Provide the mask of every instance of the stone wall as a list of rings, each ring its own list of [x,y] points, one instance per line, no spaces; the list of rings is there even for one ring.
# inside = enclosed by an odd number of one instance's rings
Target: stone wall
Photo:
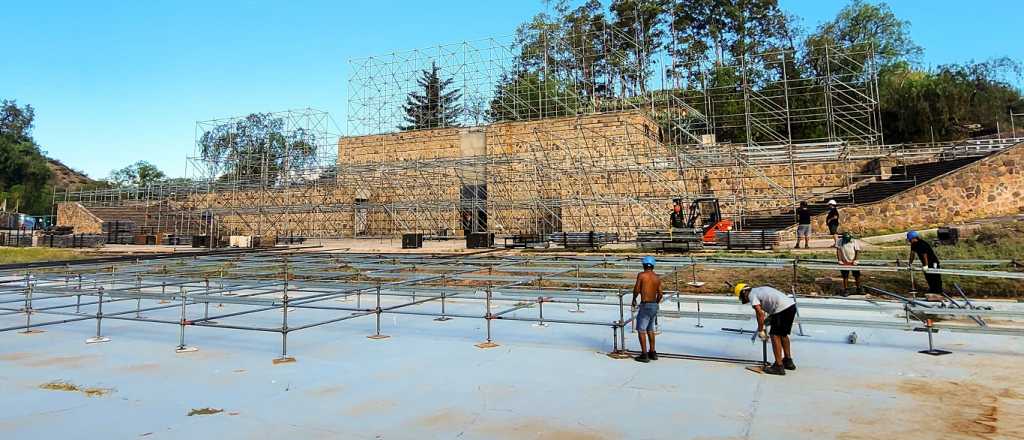
[[[983,159],[909,190],[872,204],[846,208],[841,211],[842,229],[857,232],[906,230],[914,228],[928,228],[983,218],[1013,215],[1024,213],[1024,172],[1021,168],[1024,163],[1024,144],[1019,144],[1004,151]],[[826,230],[823,215],[813,218],[815,231]]]
[[[347,169],[389,166],[388,177],[365,189],[370,204],[397,206],[388,212],[379,211],[369,214],[370,229],[384,233],[460,228],[458,217],[459,187],[486,181],[489,195],[487,211],[490,229],[499,232],[534,232],[553,217],[561,217],[563,231],[598,230],[630,234],[639,229],[666,228],[673,198],[694,194],[710,194],[719,198],[725,216],[734,217],[791,206],[794,188],[799,198],[812,197],[846,186],[849,175],[870,172],[870,161],[840,161],[799,164],[792,168],[788,164],[760,165],[755,167],[721,166],[698,169],[659,166],[673,161],[676,154],[658,140],[658,125],[641,111],[629,111],[574,117],[555,118],[536,121],[500,123],[481,127],[433,129],[339,139],[338,167],[341,174]],[[456,166],[455,161],[475,160],[481,156],[487,157],[487,165],[465,162]],[[404,169],[393,165],[410,161],[423,161]],[[437,165],[427,173],[421,168]]]
[[[102,233],[102,220],[91,213],[79,203],[75,202],[65,202],[57,204],[57,226],[70,226],[74,228],[73,232],[77,234],[85,233],[88,234],[98,234]]]

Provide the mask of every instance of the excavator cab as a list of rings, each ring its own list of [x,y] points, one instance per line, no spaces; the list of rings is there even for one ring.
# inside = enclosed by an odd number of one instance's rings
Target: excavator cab
[[[714,244],[716,232],[723,231],[730,231],[734,223],[730,220],[722,218],[719,202],[717,198],[697,198],[692,201],[689,210],[689,217],[687,223],[687,228],[700,228],[703,232],[703,240],[705,244]]]

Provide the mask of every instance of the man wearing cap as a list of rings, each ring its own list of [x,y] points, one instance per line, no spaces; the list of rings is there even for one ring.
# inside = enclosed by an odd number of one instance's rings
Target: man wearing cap
[[[858,263],[859,254],[862,249],[861,246],[849,231],[845,231],[836,241],[835,245],[838,264],[844,266],[856,266]],[[861,283],[861,274],[859,270],[854,270],[840,270],[843,284],[843,291],[842,296],[847,296],[848,292],[848,279],[851,271],[855,282],[857,294],[861,294],[862,290]]]
[[[796,210],[796,214],[798,218],[797,235],[796,248],[800,249],[800,241],[803,237],[805,248],[809,248],[809,240],[811,232],[811,213],[806,201],[801,201],[798,208]]]
[[[660,279],[654,271],[655,259],[649,255],[642,258],[643,271],[638,274],[633,291],[632,307],[637,310],[637,296],[639,295],[641,299],[635,322],[642,354],[635,357],[636,361],[645,363],[658,358],[655,348],[655,339],[654,326],[660,303],[664,297]]]
[[[828,210],[826,216],[826,224],[829,230],[830,235],[836,236],[838,233],[840,222],[839,212],[837,206],[837,202],[834,200],[828,200]]]
[[[930,244],[923,239],[917,231],[912,230],[907,233],[907,240],[910,244],[910,253],[908,259],[908,266],[912,265],[915,255],[921,260],[922,268],[939,269],[939,260]],[[925,272],[925,278],[928,284],[928,293],[943,294],[941,275],[939,274]]]
[[[755,315],[757,322],[757,335],[764,341],[770,336],[764,332],[766,323],[770,325],[770,335],[774,357],[774,364],[765,368],[764,373],[775,375],[786,375],[785,370],[796,370],[792,357],[789,336],[796,316],[797,310],[795,301],[784,293],[770,286],[765,286],[753,288],[743,283],[738,283],[733,291],[743,304],[750,304],[755,311]]]
[[[680,229],[686,227],[686,221],[685,216],[683,213],[681,202],[682,203],[680,199],[674,200],[673,211],[670,216],[670,220],[671,228],[675,228]]]

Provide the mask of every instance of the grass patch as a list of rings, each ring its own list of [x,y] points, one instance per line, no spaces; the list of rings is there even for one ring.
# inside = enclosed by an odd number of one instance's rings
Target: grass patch
[[[40,248],[36,247],[22,248],[0,247],[0,264],[14,264],[47,261],[74,260],[88,258],[86,255],[78,251],[70,249],[52,248]]]
[[[113,389],[109,388],[88,387],[84,388],[66,381],[52,381],[38,386],[42,389],[54,391],[75,392],[79,392],[84,394],[88,397],[100,397],[105,396],[113,392]]]
[[[207,407],[203,408],[193,408],[188,412],[187,416],[197,416],[218,414],[223,412],[223,409]]]

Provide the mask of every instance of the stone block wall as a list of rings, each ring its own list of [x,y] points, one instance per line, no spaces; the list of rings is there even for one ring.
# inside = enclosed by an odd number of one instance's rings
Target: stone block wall
[[[102,233],[102,220],[91,213],[79,203],[75,202],[65,202],[57,204],[57,226],[70,226],[74,228],[73,232],[77,234],[85,233],[88,234],[98,234]]]
[[[692,194],[709,193],[719,197],[725,217],[733,217],[791,206],[793,186],[799,197],[809,197],[846,186],[850,174],[862,174],[870,168],[869,161],[841,161],[797,164],[792,170],[788,164],[760,165],[755,169],[739,166],[673,169],[650,168],[649,163],[671,163],[675,153],[658,141],[657,124],[640,110],[534,121],[500,123],[482,127],[423,130],[339,139],[339,172],[349,167],[387,165],[414,160],[440,164],[431,170],[392,168],[388,178],[368,189],[370,204],[391,204],[389,212],[376,211],[369,214],[370,229],[384,233],[460,228],[458,216],[459,187],[476,182],[482,172],[488,188],[488,217],[491,230],[508,233],[537,231],[539,224],[549,223],[552,216],[561,216],[563,230],[602,230],[627,234],[639,229],[666,228],[673,198]],[[485,154],[489,163],[479,171],[455,170],[454,161],[478,156]],[[542,199],[561,202],[527,209]],[[615,200],[637,200],[645,200],[616,205]],[[466,148],[467,138],[474,138],[473,148]]]
[[[919,186],[876,203],[841,209],[842,229],[857,232],[906,230],[914,228],[928,228],[983,218],[1013,215],[1024,213],[1024,153],[1024,144],[1019,144],[1004,151],[971,164]],[[813,219],[815,230],[826,230],[823,215]]]

